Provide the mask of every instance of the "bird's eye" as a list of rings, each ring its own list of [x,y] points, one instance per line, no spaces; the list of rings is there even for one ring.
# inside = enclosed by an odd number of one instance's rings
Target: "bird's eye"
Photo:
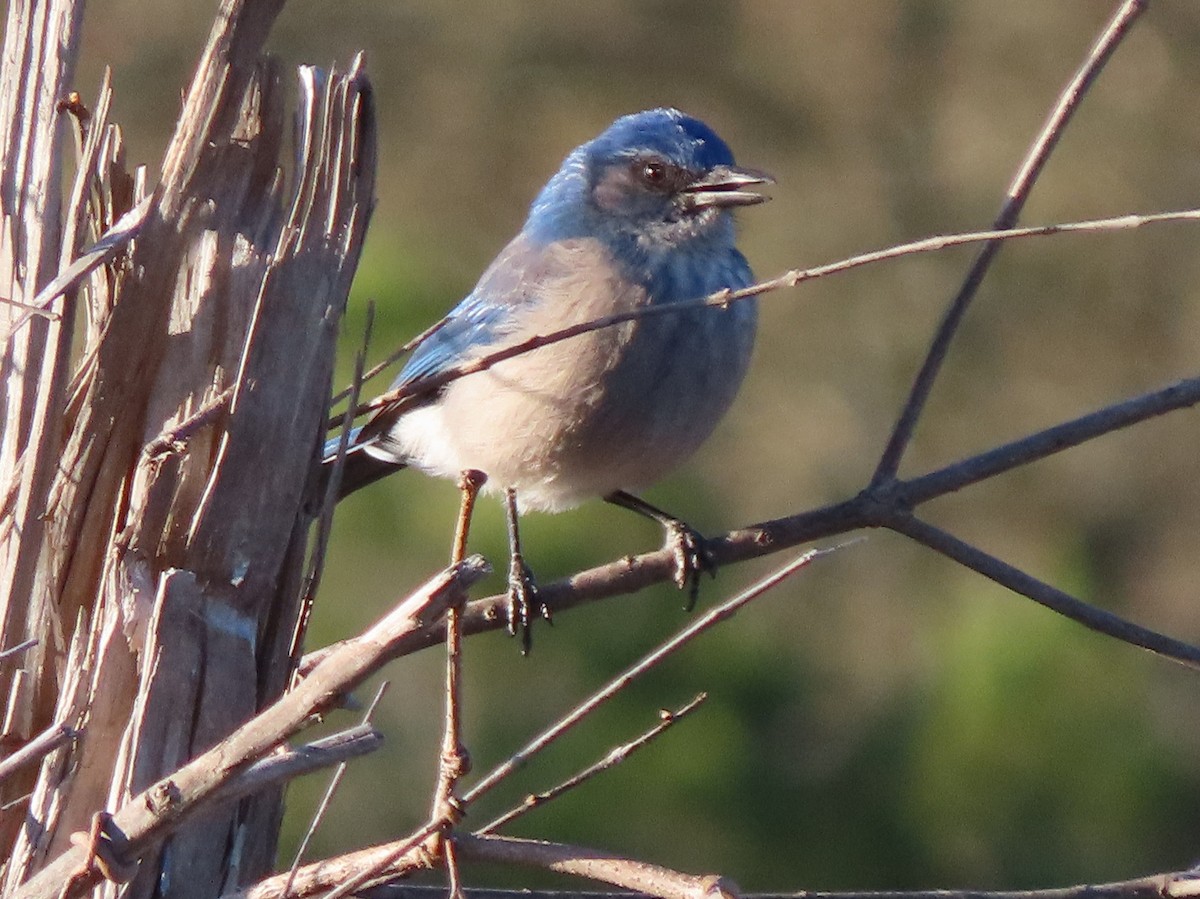
[[[649,159],[635,163],[635,171],[642,182],[649,187],[660,188],[667,183],[669,175],[669,166],[661,160]]]

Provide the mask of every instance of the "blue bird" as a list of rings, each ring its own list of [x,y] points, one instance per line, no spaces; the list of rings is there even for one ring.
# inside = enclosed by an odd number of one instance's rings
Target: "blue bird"
[[[544,346],[383,408],[352,434],[345,458],[341,496],[407,465],[450,479],[471,468],[487,474],[486,490],[504,495],[513,555],[509,576],[509,632],[523,631],[526,646],[536,587],[520,556],[517,510],[560,511],[597,496],[659,521],[676,556],[676,583],[695,592],[699,571],[713,568],[698,534],[680,520],[630,493],[653,483],[686,460],[710,434],[731,403],[747,371],[756,329],[756,301],[747,298],[730,304],[641,317]],[[768,199],[746,188],[774,180],[764,173],[735,166],[731,150],[708,125],[675,109],[655,109],[619,118],[598,137],[572,151],[535,200],[522,230],[498,255],[473,289],[417,348],[392,387],[405,388],[519,342],[616,313],[695,300],[752,283],[751,268],[736,247],[732,210]],[[337,441],[326,448],[326,466],[335,464]]]

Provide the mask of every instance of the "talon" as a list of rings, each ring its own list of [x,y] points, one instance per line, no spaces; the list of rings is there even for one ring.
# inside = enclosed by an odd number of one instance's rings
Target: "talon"
[[[618,490],[605,497],[606,501],[630,510],[658,522],[665,532],[664,548],[672,553],[675,563],[674,581],[679,589],[689,589],[689,596],[685,608],[689,612],[693,609],[698,597],[700,574],[706,571],[715,576],[716,564],[704,538],[684,522],[672,515],[623,490]]]
[[[676,567],[673,581],[680,590],[688,589],[688,599],[685,605],[685,611],[693,611],[698,598],[701,574],[706,572],[715,578],[716,564],[704,538],[684,522],[675,519],[664,523],[666,534],[665,548],[669,549],[674,555]]]
[[[508,631],[511,636],[521,635],[523,655],[528,653],[531,647],[531,626],[533,609],[539,606],[543,615],[548,617],[544,606],[537,602],[537,587],[532,572],[518,553],[514,553],[511,558],[508,579]]]

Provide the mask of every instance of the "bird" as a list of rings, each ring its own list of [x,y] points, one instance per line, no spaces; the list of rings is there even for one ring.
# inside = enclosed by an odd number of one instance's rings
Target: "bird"
[[[752,285],[752,270],[736,244],[734,211],[769,199],[752,188],[775,182],[766,172],[737,166],[729,146],[705,123],[674,108],[657,108],[620,117],[596,137],[573,150],[535,198],[520,231],[489,265],[472,291],[421,339],[386,396],[394,397],[345,438],[326,444],[323,466],[341,466],[339,498],[405,466],[452,479],[471,469],[487,476],[483,491],[501,494],[506,506],[510,545],[508,630],[523,633],[527,653],[537,587],[521,552],[517,516],[531,510],[559,512],[599,497],[659,522],[676,561],[675,582],[695,599],[700,572],[715,570],[701,536],[682,520],[635,495],[678,467],[705,441],[729,408],[749,368],[756,331],[757,305],[753,297],[671,311],[671,307]],[[531,349],[453,380],[444,376],[522,342],[610,315],[626,320]]]

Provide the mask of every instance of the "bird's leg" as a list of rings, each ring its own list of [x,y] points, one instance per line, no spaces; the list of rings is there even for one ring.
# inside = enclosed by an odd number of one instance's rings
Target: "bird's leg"
[[[531,644],[531,624],[534,605],[537,601],[537,587],[531,570],[525,563],[522,557],[518,521],[516,495],[514,488],[506,488],[505,501],[510,552],[510,564],[508,576],[508,629],[511,636],[520,632],[522,639],[522,654],[528,654]],[[539,613],[549,621],[550,616],[547,608],[543,604]]]
[[[694,608],[699,592],[700,575],[705,572],[715,577],[716,565],[703,537],[696,531],[680,519],[628,492],[618,490],[604,498],[607,502],[630,510],[658,522],[663,528],[665,533],[664,547],[673,553],[676,565],[674,580],[679,589],[688,589],[689,593],[686,609],[690,611]]]

